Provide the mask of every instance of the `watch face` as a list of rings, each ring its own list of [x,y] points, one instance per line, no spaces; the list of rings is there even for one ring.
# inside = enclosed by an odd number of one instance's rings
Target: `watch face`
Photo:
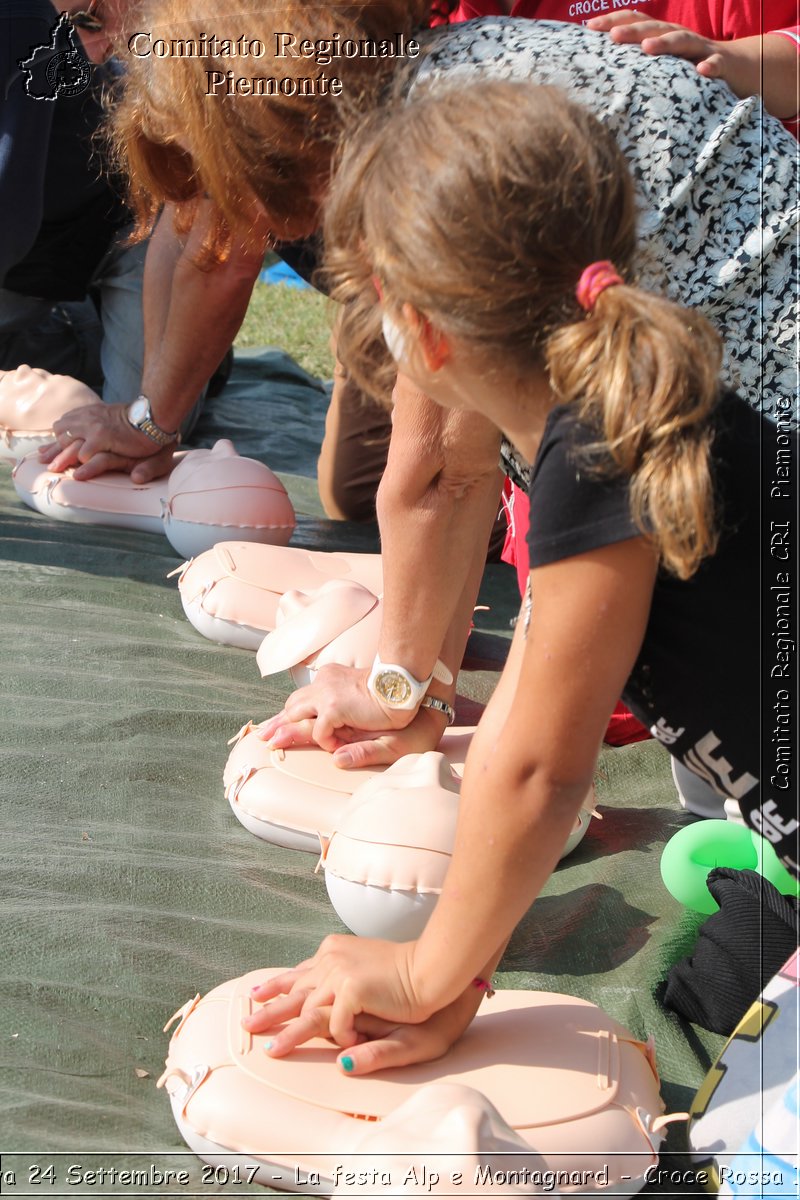
[[[375,690],[387,704],[398,706],[404,704],[411,698],[412,690],[408,680],[401,674],[395,671],[387,670],[381,672],[375,677],[374,684]]]
[[[129,405],[127,412],[129,422],[133,425],[138,426],[148,415],[148,404],[146,398],[140,397]]]

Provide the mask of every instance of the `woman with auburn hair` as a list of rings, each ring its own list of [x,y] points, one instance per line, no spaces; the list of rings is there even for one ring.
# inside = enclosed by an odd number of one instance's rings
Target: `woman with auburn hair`
[[[140,9],[140,32],[129,39],[128,80],[124,101],[114,114],[115,141],[130,184],[130,199],[143,229],[153,222],[163,202],[190,203],[203,191],[213,202],[221,217],[211,251],[224,252],[226,227],[246,230],[257,207],[266,210],[274,242],[293,241],[315,233],[344,109],[355,105],[367,110],[398,63],[396,57],[365,54],[343,57],[324,52],[325,43],[392,42],[399,30],[410,33],[427,15],[426,0],[391,0],[362,4],[337,3],[309,4],[296,0],[251,7],[244,13],[235,0],[216,0],[199,15],[192,0],[159,0]],[[215,90],[216,77],[231,70],[237,79],[263,78],[282,83],[291,94],[243,94],[241,90]],[[325,76],[312,95],[297,85],[303,79],[316,81]],[[331,77],[341,78],[343,88],[331,87]],[[310,43],[311,53],[301,52],[301,42]],[[225,53],[226,39],[236,53]]]
[[[476,411],[502,430],[531,465],[530,585],[507,665],[469,749],[452,860],[438,904],[419,940],[402,944],[339,936],[327,938],[312,958],[253,990],[263,1007],[243,1022],[253,1032],[276,1030],[268,1052],[280,1057],[313,1035],[328,1034],[343,1048],[338,1064],[350,1075],[440,1056],[467,1026],[487,989],[506,940],[551,873],[586,793],[609,712],[619,693],[676,757],[738,800],[749,823],[770,838],[788,866],[798,873],[796,799],[771,787],[763,769],[761,724],[752,711],[762,686],[760,630],[753,619],[777,570],[761,537],[772,521],[791,520],[792,484],[767,503],[761,484],[762,465],[774,462],[782,437],[796,465],[798,441],[752,409],[720,381],[721,343],[708,320],[636,284],[636,197],[623,156],[609,131],[557,89],[517,82],[479,81],[469,89],[435,86],[375,115],[345,148],[329,200],[324,237],[331,294],[342,303],[349,360],[378,393],[383,387],[370,329],[380,322],[393,365],[444,409]]]

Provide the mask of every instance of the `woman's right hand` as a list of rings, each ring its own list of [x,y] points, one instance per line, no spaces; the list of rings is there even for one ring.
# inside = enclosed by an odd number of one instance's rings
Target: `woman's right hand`
[[[39,461],[53,472],[60,473],[74,467],[74,479],[85,481],[110,471],[130,473],[134,483],[142,484],[170,473],[174,465],[173,456],[177,448],[177,443],[161,448],[145,434],[132,426],[127,419],[127,404],[104,404],[100,402],[70,411],[54,423],[55,441],[40,448],[38,453]]]
[[[315,744],[332,753],[335,764],[346,769],[389,764],[408,753],[420,753],[437,748],[446,727],[446,718],[436,710],[424,709],[416,711],[385,709],[365,687],[369,671],[329,664],[320,669],[313,683],[292,693],[282,711],[259,726],[259,736],[278,750]]]

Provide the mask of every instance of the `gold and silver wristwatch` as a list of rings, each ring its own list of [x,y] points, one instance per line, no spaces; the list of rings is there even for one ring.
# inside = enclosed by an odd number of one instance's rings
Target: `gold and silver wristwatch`
[[[384,705],[394,709],[411,711],[418,708],[434,678],[448,685],[453,682],[452,674],[442,662],[438,660],[431,675],[425,680],[417,680],[410,672],[400,665],[383,663],[376,654],[367,684],[368,690]]]
[[[154,420],[152,416],[150,400],[145,395],[141,395],[126,408],[126,416],[129,423],[134,428],[143,433],[158,445],[164,447],[179,441],[179,432],[168,432],[161,428]]]

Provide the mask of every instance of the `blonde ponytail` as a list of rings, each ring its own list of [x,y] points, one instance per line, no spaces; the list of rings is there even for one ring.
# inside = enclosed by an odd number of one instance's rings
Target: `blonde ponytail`
[[[551,383],[560,402],[575,403],[582,420],[598,432],[595,454],[607,450],[621,473],[630,480],[631,515],[638,526],[653,539],[665,568],[682,579],[690,578],[702,560],[716,550],[714,490],[710,467],[711,428],[709,418],[717,402],[722,351],[719,337],[704,317],[635,287],[618,285],[604,290],[586,317],[560,328],[549,337],[544,351]]]

